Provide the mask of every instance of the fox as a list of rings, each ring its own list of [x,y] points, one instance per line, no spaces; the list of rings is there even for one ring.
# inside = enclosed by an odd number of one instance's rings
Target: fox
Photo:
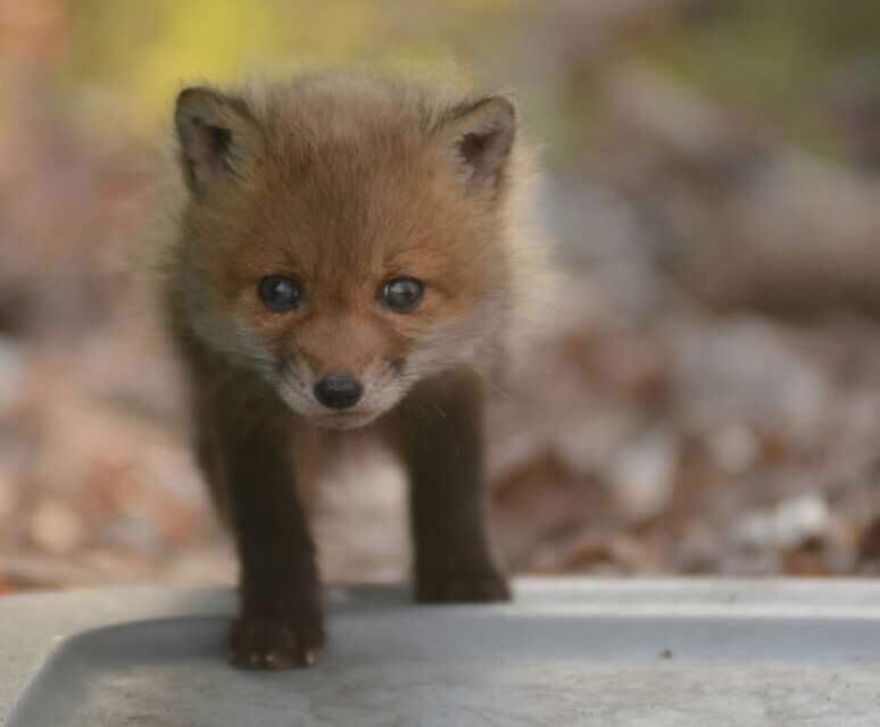
[[[174,113],[175,148],[184,192],[166,276],[163,310],[185,373],[195,456],[219,511],[233,533],[239,566],[238,611],[228,630],[229,660],[241,668],[278,670],[312,666],[326,646],[321,585],[304,501],[309,473],[305,463],[333,439],[373,431],[394,450],[407,474],[415,601],[426,603],[484,603],[510,600],[512,592],[491,545],[487,523],[485,416],[487,403],[516,347],[515,323],[545,262],[525,211],[535,173],[529,147],[519,139],[515,106],[506,94],[480,95],[429,83],[357,72],[331,71],[227,89],[211,85],[188,86],[177,95]]]

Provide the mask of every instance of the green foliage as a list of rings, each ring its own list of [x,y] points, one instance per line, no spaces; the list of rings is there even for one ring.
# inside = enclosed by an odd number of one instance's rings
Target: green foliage
[[[755,110],[780,128],[793,140],[818,150],[833,151],[835,144],[826,113],[828,95],[834,82],[834,72],[862,53],[876,51],[880,37],[880,14],[876,0],[847,0],[843,3],[833,0],[738,0],[734,2],[708,2],[710,10],[690,22],[678,25],[672,33],[652,38],[644,47],[646,57],[669,68],[685,81],[718,99]]]
[[[481,83],[515,88],[528,103],[528,117],[537,121],[539,138],[553,138],[555,153],[562,159],[589,148],[602,119],[589,80],[595,70],[570,50],[579,47],[578,33],[559,18],[608,14],[584,0],[582,6],[525,0],[154,0],[125,3],[115,0],[79,0],[74,7],[67,62],[61,77],[92,122],[111,129],[150,136],[167,123],[171,101],[182,84],[201,81],[230,82],[321,66],[358,64],[465,81],[476,71]],[[635,53],[726,105],[740,106],[778,129],[786,138],[814,149],[834,152],[837,139],[827,114],[827,94],[854,57],[877,52],[880,35],[880,13],[875,0],[692,0],[693,11],[656,24],[651,10],[637,32],[610,38],[608,55],[615,59]]]
[[[457,0],[447,3],[407,3],[403,0],[256,0],[153,0],[125,4],[114,0],[83,0],[77,5],[72,32],[71,53],[64,80],[75,86],[91,86],[125,97],[134,129],[149,132],[166,118],[170,100],[183,84],[209,79],[215,82],[233,82],[307,67],[361,63],[443,76],[466,77],[468,73],[458,51],[474,40],[485,40],[504,17],[511,15],[511,0]]]

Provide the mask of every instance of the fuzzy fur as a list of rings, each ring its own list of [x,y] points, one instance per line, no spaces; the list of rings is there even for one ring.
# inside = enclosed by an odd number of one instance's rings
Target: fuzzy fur
[[[351,429],[378,423],[397,445],[411,478],[417,593],[424,600],[495,600],[508,592],[490,557],[484,529],[482,419],[486,383],[494,384],[509,361],[546,276],[546,250],[528,221],[531,156],[517,133],[514,109],[507,100],[360,74],[331,73],[247,88],[227,95],[206,87],[182,92],[176,116],[183,173],[189,192],[168,266],[167,305],[171,329],[190,372],[199,459],[214,492],[236,531],[242,565],[242,614],[232,633],[233,658],[242,665],[275,667],[309,663],[322,641],[312,549],[294,491],[305,486],[290,444],[312,439],[322,428]],[[267,309],[256,293],[260,278],[279,273],[301,281],[307,299],[301,309],[282,314]],[[330,411],[315,399],[314,386],[323,376],[343,371],[363,383],[363,397],[351,410]],[[385,280],[407,275],[425,282],[425,297],[418,310],[404,315],[383,308],[376,297]]]
[[[546,282],[545,246],[528,219],[532,168],[530,151],[517,139],[498,188],[464,195],[456,181],[456,160],[450,158],[443,124],[479,100],[444,89],[359,75],[333,74],[304,77],[290,83],[246,88],[239,94],[254,123],[244,132],[256,158],[243,183],[225,183],[183,213],[182,233],[173,254],[170,294],[173,313],[211,348],[256,367],[287,391],[294,409],[313,414],[305,391],[323,367],[364,368],[375,391],[391,388],[376,404],[377,413],[398,400],[413,382],[463,363],[496,375],[508,360]],[[264,310],[254,293],[256,279],[272,271],[296,271],[328,307],[351,311],[351,331],[327,336],[328,319],[307,328],[292,317],[285,320]],[[371,310],[376,286],[390,274],[410,271],[429,284],[426,305],[414,317],[388,316],[380,322]],[[383,385],[379,351],[386,361],[408,356],[405,375]],[[276,362],[298,338],[304,342],[289,370],[279,372]]]

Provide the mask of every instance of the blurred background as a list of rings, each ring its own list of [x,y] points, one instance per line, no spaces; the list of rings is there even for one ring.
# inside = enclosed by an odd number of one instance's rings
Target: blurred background
[[[880,19],[875,0],[454,0],[442,3],[401,0],[147,0],[0,0],[0,591],[138,581],[197,583],[227,581],[235,574],[229,546],[210,511],[188,451],[178,376],[149,301],[145,255],[161,200],[154,171],[168,143],[172,97],[187,80],[232,81],[329,65],[363,64],[406,73],[458,78],[516,94],[529,136],[541,143],[547,176],[540,215],[557,240],[567,275],[542,337],[490,414],[493,523],[506,561],[516,572],[629,574],[838,575],[871,573],[880,565]],[[401,477],[386,460],[340,469],[320,492],[314,515],[328,580],[384,580],[402,577],[407,559]]]

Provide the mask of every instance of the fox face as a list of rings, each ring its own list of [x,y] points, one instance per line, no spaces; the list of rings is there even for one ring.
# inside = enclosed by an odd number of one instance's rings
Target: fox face
[[[514,142],[514,107],[501,97],[442,104],[378,81],[342,84],[315,79],[273,90],[261,98],[227,95],[205,88],[186,89],[178,98],[176,119],[183,173],[191,195],[183,219],[179,292],[188,325],[209,347],[264,377],[294,412],[324,427],[344,429],[365,425],[393,408],[417,381],[457,366],[478,363],[491,347],[507,306],[509,262],[504,240],[507,162]]]

